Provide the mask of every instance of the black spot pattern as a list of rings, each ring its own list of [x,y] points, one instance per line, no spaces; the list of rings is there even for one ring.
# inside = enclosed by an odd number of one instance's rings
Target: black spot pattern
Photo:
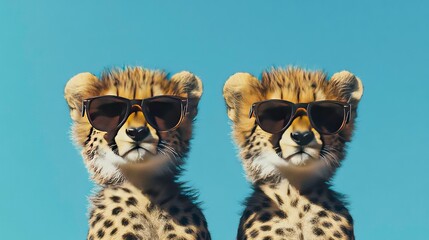
[[[131,233],[127,233],[123,235],[122,238],[124,240],[139,240],[139,238],[135,235]]]
[[[165,223],[164,230],[165,231],[173,231],[174,230],[174,226],[168,223],[166,225]]]
[[[321,211],[320,211],[316,214],[320,217],[327,217],[327,212],[323,210]]]
[[[278,210],[276,211],[275,212],[276,216],[277,216],[282,219],[286,219],[288,217],[286,213],[284,211]]]
[[[325,234],[325,232],[321,229],[317,227],[316,227],[314,228],[313,229],[313,233],[317,236],[321,236]]]
[[[109,198],[113,201],[113,202],[118,203],[120,202],[121,198],[117,196],[113,196]]]
[[[277,230],[276,228],[275,233],[280,236],[284,236],[285,234],[284,230],[280,228],[278,229]]]
[[[110,220],[105,220],[104,225],[104,227],[108,228],[112,226],[113,224],[114,223]]]
[[[137,213],[133,212],[129,212],[129,217],[132,218],[137,218]]]
[[[101,229],[99,230],[98,230],[97,234],[98,238],[102,238],[104,236],[105,232]]]
[[[299,203],[299,199],[297,198],[295,199],[292,201],[291,201],[290,205],[293,207],[297,207],[298,203]]]
[[[126,200],[126,205],[129,206],[136,206],[137,204],[137,200],[133,197],[129,197],[127,201]]]
[[[270,220],[272,217],[272,215],[268,212],[263,213],[261,216],[260,216],[258,220],[262,222],[266,222]]]
[[[129,220],[125,218],[123,218],[121,222],[123,226],[127,226],[129,224]]]
[[[117,215],[123,211],[124,210],[120,207],[117,207],[112,210],[112,215]]]
[[[346,236],[350,235],[350,234],[349,230],[346,226],[342,225],[340,227],[342,231]]]
[[[267,225],[263,225],[259,228],[263,231],[270,231],[271,230],[271,226]]]
[[[339,238],[343,237],[342,236],[342,234],[340,232],[336,231],[333,233],[334,237]]]
[[[303,206],[303,210],[304,212],[308,212],[310,210],[311,206],[310,204],[307,204]]]
[[[101,213],[97,213],[96,216],[95,220],[92,222],[91,226],[94,227],[99,221],[103,219],[103,215]]]
[[[332,216],[332,220],[333,219],[336,221],[341,221],[341,218],[337,215],[335,214]]]
[[[133,229],[136,231],[143,230],[144,228],[142,224],[135,224],[134,226],[133,224]]]
[[[259,235],[259,232],[255,229],[254,229],[249,233],[250,237],[255,238]]]
[[[173,239],[177,237],[177,235],[173,233],[174,234],[169,234],[167,237],[167,239]]]
[[[324,222],[323,221],[322,226],[326,228],[331,228],[332,227],[332,223],[328,222]]]
[[[280,196],[277,194],[275,194],[275,197],[277,201],[279,204],[279,205],[283,205],[284,203]]]

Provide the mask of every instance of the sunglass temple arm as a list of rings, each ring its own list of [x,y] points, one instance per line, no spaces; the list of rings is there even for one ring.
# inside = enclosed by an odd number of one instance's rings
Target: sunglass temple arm
[[[350,103],[349,102],[347,106],[345,106],[347,110],[346,123],[350,123],[349,122],[351,118],[352,111],[352,107]]]
[[[254,105],[252,105],[249,112],[249,118],[251,118],[253,114],[253,111]]]
[[[81,117],[84,117],[86,108],[86,101],[85,99],[82,103]]]
[[[190,98],[186,98],[186,103],[184,107],[184,115],[186,116],[188,113],[189,99]]]

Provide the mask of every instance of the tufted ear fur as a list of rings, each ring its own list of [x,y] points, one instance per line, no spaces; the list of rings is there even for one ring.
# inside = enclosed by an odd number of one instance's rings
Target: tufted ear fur
[[[202,81],[198,77],[191,73],[187,71],[183,71],[173,75],[169,81],[167,81],[168,86],[167,87],[167,93],[165,94],[177,95],[188,98],[189,102],[188,101],[189,106],[188,109],[192,119],[197,113],[197,108],[198,104],[203,92],[203,88]]]
[[[236,73],[229,78],[226,82],[223,89],[223,95],[227,106],[228,112],[228,116],[232,121],[237,122],[244,114],[246,119],[248,118],[247,113],[248,114],[251,106],[254,102],[261,101],[262,97],[263,89],[261,83],[252,75],[248,73]]]
[[[359,102],[363,94],[363,85],[360,79],[351,73],[347,71],[342,71],[334,74],[330,79],[329,84],[335,95],[341,98],[345,101],[349,101],[356,104]]]
[[[70,115],[73,120],[76,121],[81,118],[82,102],[84,99],[98,95],[100,88],[100,83],[97,77],[90,73],[86,72],[84,73],[80,73],[71,78],[66,84],[64,92],[64,96],[68,104],[70,111]]]
[[[169,86],[169,90],[170,90],[172,94],[179,95],[186,95],[186,97],[199,99],[201,97],[203,90],[202,83],[200,79],[198,77],[191,73],[187,71],[183,71],[173,75],[170,80]]]

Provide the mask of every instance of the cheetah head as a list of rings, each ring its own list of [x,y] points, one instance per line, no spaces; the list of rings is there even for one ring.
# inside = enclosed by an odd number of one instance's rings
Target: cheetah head
[[[239,147],[241,158],[249,180],[253,182],[264,181],[278,181],[284,178],[300,178],[305,181],[310,179],[315,180],[329,180],[345,156],[345,144],[351,140],[352,133],[356,116],[357,105],[363,93],[363,87],[361,81],[350,72],[344,71],[334,74],[329,81],[324,73],[317,71],[313,72],[295,68],[287,69],[273,69],[262,74],[262,81],[247,73],[237,73],[231,76],[225,84],[223,91],[228,111],[228,115],[232,122],[233,137]],[[351,103],[351,117],[345,127],[339,132],[333,135],[327,135],[319,132],[311,125],[306,109],[300,109],[287,128],[279,133],[272,134],[265,131],[258,125],[254,116],[249,117],[249,112],[253,103],[270,99],[280,99],[295,103],[309,103],[314,101],[331,100]],[[299,144],[293,136],[305,132],[311,137],[303,143]]]
[[[197,113],[197,106],[202,93],[202,84],[199,78],[188,72],[181,72],[174,75],[168,81],[166,73],[135,67],[135,68],[115,69],[104,72],[100,79],[89,73],[80,73],[70,79],[65,88],[65,98],[68,104],[73,122],[72,129],[72,138],[76,145],[82,149],[81,153],[93,180],[99,184],[114,184],[124,180],[124,171],[128,169],[137,168],[144,172],[138,173],[156,175],[168,173],[174,175],[182,163],[184,157],[188,151],[192,132],[192,122]],[[172,131],[164,132],[158,131],[148,124],[141,109],[133,112],[127,117],[123,125],[113,131],[105,132],[97,130],[90,124],[86,113],[82,114],[83,100],[90,98],[105,95],[111,95],[131,99],[144,99],[161,95],[179,96],[188,99],[187,111],[180,125]],[[144,129],[144,133],[137,138],[130,133],[130,129]]]

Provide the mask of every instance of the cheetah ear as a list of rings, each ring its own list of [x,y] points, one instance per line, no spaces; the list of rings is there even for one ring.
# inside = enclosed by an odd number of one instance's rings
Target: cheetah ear
[[[329,84],[336,95],[342,99],[348,101],[353,102],[357,104],[360,100],[363,94],[364,89],[361,80],[351,73],[347,71],[342,71],[334,74],[330,79]]]
[[[173,75],[170,80],[168,92],[169,90],[170,94],[184,96],[182,97],[187,97],[191,99],[200,99],[203,91],[203,88],[201,80],[198,77],[191,73],[187,71],[183,71]]]
[[[252,75],[248,73],[243,73],[239,72],[241,73],[236,73],[230,77],[226,82],[223,89],[223,94],[227,107],[228,112],[228,116],[232,121],[236,122],[242,117],[248,118],[249,113],[251,105],[255,102],[262,100],[262,86],[258,79]]]
[[[195,117],[197,113],[197,108],[198,104],[203,92],[203,88],[202,81],[195,75],[187,71],[183,71],[173,75],[168,83],[167,94],[185,97],[189,98],[188,99],[188,110],[191,118]]]
[[[73,120],[76,121],[81,118],[82,102],[84,99],[98,95],[100,90],[100,83],[97,77],[90,73],[86,72],[84,73],[80,73],[71,78],[66,84],[64,92],[64,96],[68,104],[70,111],[70,115]]]

